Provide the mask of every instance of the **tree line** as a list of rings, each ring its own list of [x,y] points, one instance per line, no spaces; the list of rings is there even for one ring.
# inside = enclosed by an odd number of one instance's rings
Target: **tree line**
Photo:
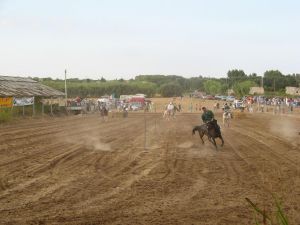
[[[221,94],[227,94],[227,89],[233,89],[236,95],[241,96],[249,94],[250,87],[264,87],[266,92],[270,92],[277,95],[285,92],[285,86],[291,86],[298,87],[300,84],[300,74],[289,74],[285,75],[277,70],[269,70],[265,72],[263,76],[258,76],[257,74],[253,73],[247,75],[243,70],[234,69],[227,72],[227,77],[219,78],[212,78],[200,76],[189,78],[185,78],[181,76],[173,75],[137,75],[134,79],[126,80],[122,79],[114,80],[107,80],[103,77],[97,80],[89,79],[79,79],[75,78],[69,79],[67,81],[68,96],[73,97],[79,96],[84,97],[97,97],[105,95],[113,95],[118,98],[120,95],[141,93],[145,94],[149,97],[152,97],[158,94],[164,97],[180,96],[186,93],[189,93],[195,90],[202,91],[212,95]],[[64,80],[48,78],[33,78],[36,80],[46,85],[61,91],[64,92]]]

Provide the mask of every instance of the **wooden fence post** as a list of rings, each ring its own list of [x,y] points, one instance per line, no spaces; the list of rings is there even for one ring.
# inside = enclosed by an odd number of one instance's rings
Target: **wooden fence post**
[[[33,118],[35,115],[35,98],[33,96],[33,104],[32,108],[33,112]]]
[[[51,116],[53,116],[52,102],[52,96],[50,100],[50,102],[51,100],[50,105]]]

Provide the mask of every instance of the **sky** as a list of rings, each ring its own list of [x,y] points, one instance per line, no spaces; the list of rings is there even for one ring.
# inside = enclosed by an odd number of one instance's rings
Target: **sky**
[[[129,79],[141,74],[151,74],[180,75],[188,78],[197,76],[224,77],[229,69],[242,69],[248,74],[254,72],[261,76],[266,70],[277,69],[285,74],[292,73],[300,73],[300,1],[293,0],[164,0],[31,0],[0,0],[0,75],[63,78],[65,68],[69,77],[97,79],[103,77],[109,80],[114,79]]]

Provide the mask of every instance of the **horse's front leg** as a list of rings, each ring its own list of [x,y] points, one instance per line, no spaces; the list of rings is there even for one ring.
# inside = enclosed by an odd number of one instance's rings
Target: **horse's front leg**
[[[213,142],[213,138],[209,135],[207,136],[209,141],[213,144],[215,144]]]
[[[225,145],[224,144],[224,140],[221,134],[219,137],[220,138],[222,142],[221,146]]]
[[[212,143],[213,143],[217,151],[217,145],[215,139],[216,138],[210,138],[212,139]]]

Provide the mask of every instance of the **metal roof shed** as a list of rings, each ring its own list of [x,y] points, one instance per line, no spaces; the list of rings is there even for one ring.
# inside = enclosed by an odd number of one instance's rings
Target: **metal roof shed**
[[[54,89],[45,85],[41,84],[34,80],[29,78],[17,77],[4,76],[0,76],[0,97],[29,97],[33,96],[48,97],[60,97],[66,95],[62,92]]]

